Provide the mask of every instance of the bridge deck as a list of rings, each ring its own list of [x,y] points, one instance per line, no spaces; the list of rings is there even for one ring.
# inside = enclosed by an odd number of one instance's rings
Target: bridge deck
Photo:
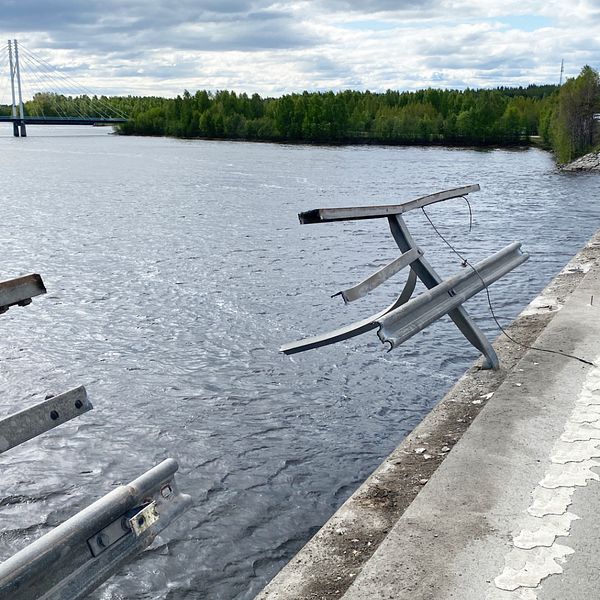
[[[106,124],[116,124],[128,122],[126,118],[113,118],[89,117],[85,118],[75,117],[40,117],[26,116],[22,119],[18,117],[6,116],[0,116],[0,122],[22,123],[36,125],[83,125]]]

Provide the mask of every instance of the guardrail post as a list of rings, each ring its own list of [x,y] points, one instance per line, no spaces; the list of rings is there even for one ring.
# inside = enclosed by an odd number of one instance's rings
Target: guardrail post
[[[472,320],[464,307],[460,306],[447,313],[470,343],[486,357],[484,368],[499,369],[499,360],[494,349],[481,330]],[[399,248],[403,252],[417,246],[403,219],[400,215],[388,216],[388,220],[391,232]],[[420,256],[410,267],[429,290],[442,283],[442,279],[431,265],[424,257]]]

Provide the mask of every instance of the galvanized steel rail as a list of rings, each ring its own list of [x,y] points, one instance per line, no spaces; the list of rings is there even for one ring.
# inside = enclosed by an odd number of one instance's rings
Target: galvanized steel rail
[[[25,306],[31,303],[33,297],[46,293],[46,289],[40,275],[38,274],[32,274],[9,280],[0,282],[0,314],[5,313],[12,305]]]
[[[449,199],[461,197],[480,190],[480,186],[476,184],[442,191],[400,204],[354,207],[316,209],[298,214],[301,224],[308,224],[361,219],[386,218],[393,236],[402,254],[396,259],[362,282],[333,296],[341,295],[346,303],[364,296],[405,267],[410,267],[409,275],[402,292],[394,303],[377,314],[333,331],[283,345],[280,350],[288,355],[327,345],[376,329],[382,342],[388,343],[392,349],[442,316],[448,314],[469,342],[485,356],[485,368],[499,369],[499,360],[491,344],[463,307],[462,303],[528,259],[528,254],[520,252],[520,244],[515,242],[475,267],[469,265],[469,270],[444,282],[424,256],[423,250],[417,245],[402,217],[404,213]],[[429,290],[415,299],[410,300],[418,277]]]
[[[528,256],[520,251],[521,243],[514,242],[492,256],[452,277],[385,315],[377,321],[378,330],[377,334],[381,341],[390,345],[391,350],[466,301],[527,260]]]
[[[423,253],[419,248],[413,248],[377,271],[373,274],[358,284],[352,287],[334,294],[332,298],[340,294],[346,304],[362,298],[413,262]]]
[[[76,600],[84,597],[119,570],[121,566],[149,546],[158,534],[191,505],[190,497],[179,492],[174,477],[179,465],[172,459],[167,459],[125,486],[119,487],[51,531],[27,546],[0,565],[0,600]],[[65,393],[49,398],[0,420],[0,454],[79,416],[93,408],[84,387],[79,387]],[[29,305],[32,297],[45,293],[46,289],[39,275],[35,274],[0,283],[0,315],[13,305]]]
[[[37,404],[0,420],[0,454],[7,451],[72,419],[77,417],[93,408],[84,387],[81,386],[67,392],[47,399]]]
[[[462,197],[470,193],[481,190],[479,184],[473,184],[439,192],[421,197],[417,199],[394,205],[377,205],[357,207],[331,208],[316,209],[300,213],[298,216],[301,224],[309,224],[338,221],[369,219],[386,217],[403,214],[411,210],[424,207],[428,205],[450,199]]]
[[[76,600],[84,597],[112,575],[126,562],[150,545],[157,535],[173,520],[189,508],[192,499],[178,491],[174,479],[178,466],[174,460],[167,459],[127,485],[120,486],[25,548],[0,565],[0,597],[12,600]]]

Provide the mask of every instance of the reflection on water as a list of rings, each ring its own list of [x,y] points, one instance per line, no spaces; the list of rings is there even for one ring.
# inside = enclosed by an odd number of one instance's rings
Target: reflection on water
[[[49,293],[25,309],[12,309],[0,319],[0,410],[4,414],[80,384],[85,384],[96,410],[1,457],[3,487],[0,497],[0,558],[7,556],[103,494],[171,455],[180,461],[179,485],[194,498],[194,508],[141,558],[94,595],[104,599],[251,599],[421,418],[478,355],[446,319],[387,355],[374,334],[289,358],[276,352],[280,344],[367,316],[390,301],[403,283],[401,275],[348,308],[330,294],[355,283],[398,254],[383,221],[298,226],[296,212],[322,206],[395,202],[458,185],[480,182],[482,191],[470,197],[475,217],[473,232],[468,231],[468,208],[461,199],[430,207],[431,220],[474,262],[517,239],[533,258],[491,288],[496,310],[508,323],[600,226],[600,177],[558,175],[549,156],[539,151],[486,151],[379,147],[335,148],[115,137],[93,129],[31,129],[29,138],[15,140],[2,130],[2,185],[0,229],[3,279],[32,271],[42,272]],[[434,233],[422,214],[410,213],[406,219],[430,261],[446,276],[460,269],[457,260]],[[483,297],[471,301],[468,308],[488,335],[497,335]]]

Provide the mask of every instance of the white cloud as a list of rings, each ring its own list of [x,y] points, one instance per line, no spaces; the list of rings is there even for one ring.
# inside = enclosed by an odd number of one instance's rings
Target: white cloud
[[[586,62],[597,68],[599,44],[592,24],[600,22],[600,7],[597,0],[510,0],[483,2],[479,0],[299,0],[181,0],[175,3],[159,0],[149,3],[138,0],[20,0],[0,0],[0,32],[5,38],[17,37],[34,55],[56,65],[85,86],[102,93],[175,95],[185,89],[228,89],[274,95],[307,89],[415,89],[423,87],[472,87],[557,82],[563,57],[567,75],[575,75]],[[26,82],[34,89],[36,81],[33,77]]]

